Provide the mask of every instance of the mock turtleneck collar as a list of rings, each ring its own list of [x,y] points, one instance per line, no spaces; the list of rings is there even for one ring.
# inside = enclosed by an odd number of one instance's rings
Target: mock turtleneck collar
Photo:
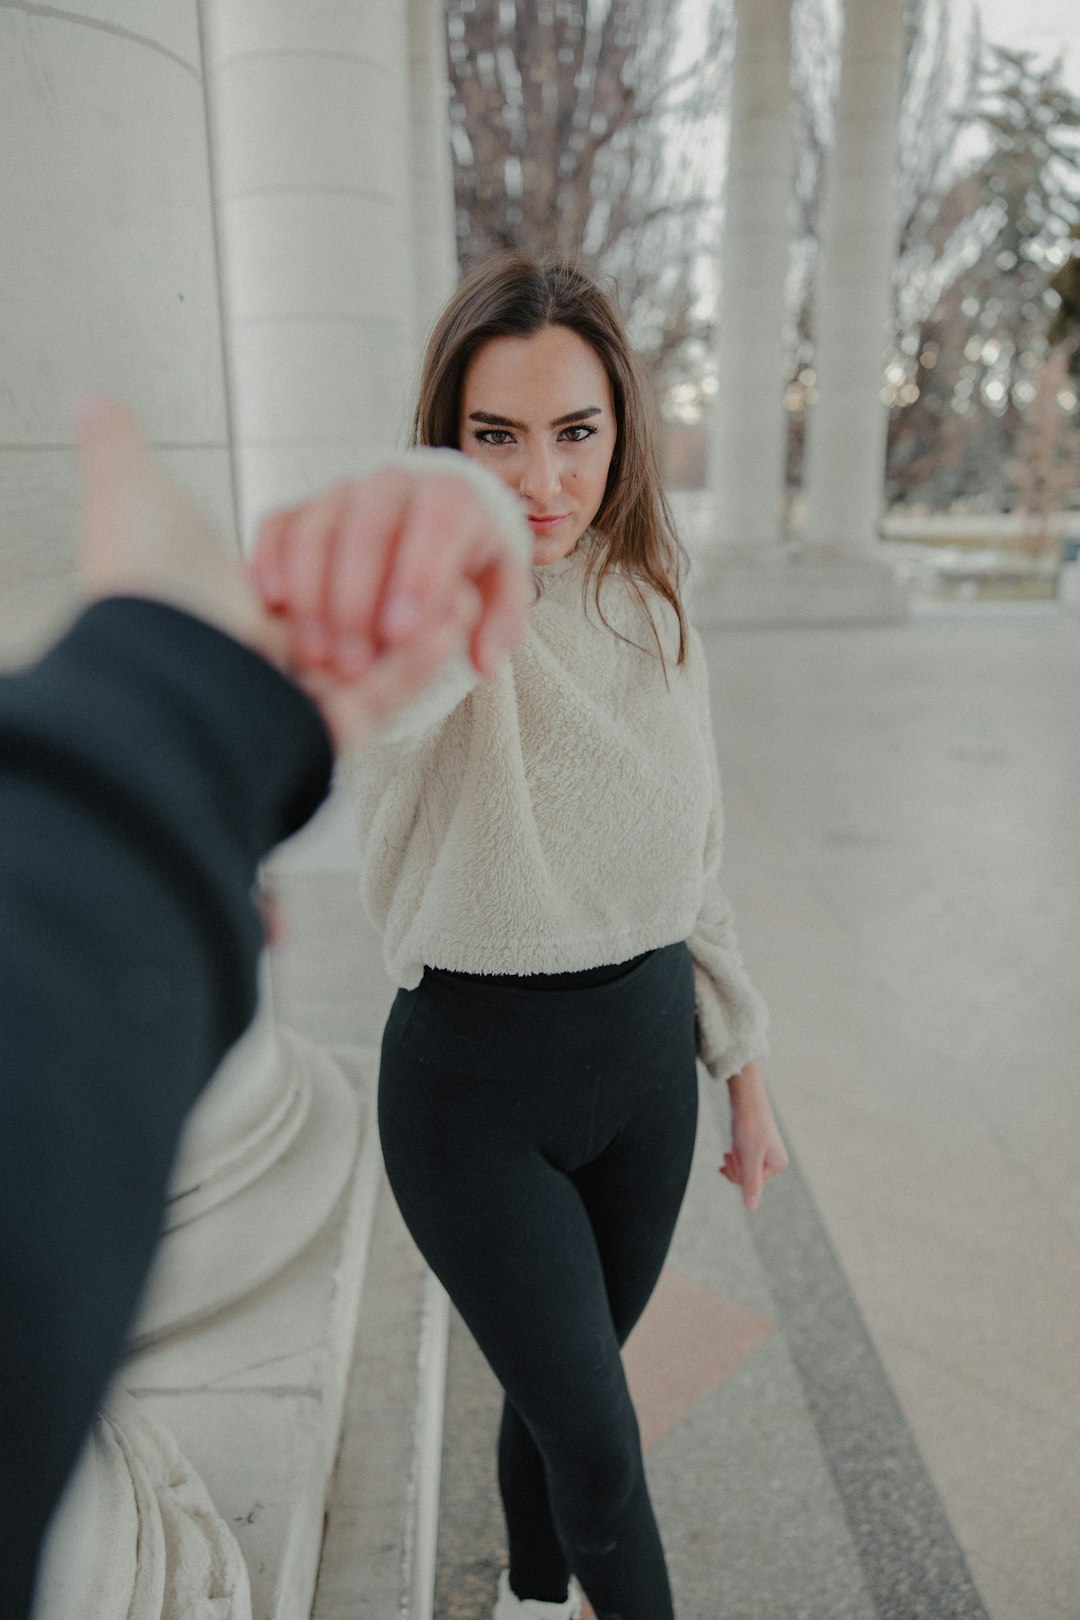
[[[584,566],[590,544],[584,535],[570,554],[551,564],[538,566],[534,565],[533,572],[543,584],[560,579]]]

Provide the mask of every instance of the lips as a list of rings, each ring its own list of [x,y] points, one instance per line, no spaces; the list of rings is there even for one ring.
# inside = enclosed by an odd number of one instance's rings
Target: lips
[[[568,514],[546,515],[541,516],[528,514],[528,521],[533,528],[542,532],[565,520]]]

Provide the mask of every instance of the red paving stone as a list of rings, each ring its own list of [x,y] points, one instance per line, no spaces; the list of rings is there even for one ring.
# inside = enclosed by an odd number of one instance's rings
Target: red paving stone
[[[623,1357],[629,1385],[641,1427],[644,1452],[652,1450],[776,1330],[776,1323],[669,1268],[665,1268],[650,1303],[625,1347]]]
[[[629,1385],[641,1428],[644,1451],[651,1451],[776,1330],[776,1323],[669,1268],[665,1268],[650,1303],[622,1353]],[[582,1608],[582,1620],[595,1620],[595,1613],[586,1600]]]

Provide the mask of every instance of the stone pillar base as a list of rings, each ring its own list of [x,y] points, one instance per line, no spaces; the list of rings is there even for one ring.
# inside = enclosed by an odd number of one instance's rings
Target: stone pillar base
[[[875,558],[823,561],[775,556],[760,564],[737,560],[715,563],[704,580],[693,589],[689,613],[699,627],[723,626],[850,625],[882,625],[906,622],[911,612],[907,592],[887,563]]]
[[[1059,601],[1071,608],[1080,611],[1080,562],[1074,562],[1065,565],[1061,570],[1059,576],[1057,593]]]
[[[302,1620],[311,1610],[370,1241],[381,1164],[375,1120],[377,1049],[339,1047],[330,1054],[355,1088],[363,1122],[360,1152],[338,1207],[316,1236],[282,1268],[240,1300],[136,1353],[119,1369],[118,1384],[154,1419],[167,1426],[205,1484],[217,1510],[233,1532],[249,1574],[253,1620]],[[95,1610],[85,1609],[87,1620],[98,1620]]]
[[[197,1616],[225,1620],[253,1620],[248,1573],[233,1531],[216,1510],[205,1486],[166,1428],[122,1392],[114,1392],[108,1411],[96,1420],[45,1540],[34,1608],[34,1620],[191,1620]]]

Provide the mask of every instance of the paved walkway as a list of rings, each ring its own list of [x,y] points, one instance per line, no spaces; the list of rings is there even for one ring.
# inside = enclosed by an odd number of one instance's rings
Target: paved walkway
[[[627,1355],[682,1620],[1075,1620],[1080,1611],[1080,1197],[1074,1172],[1080,1141],[1080,871],[1076,832],[1080,802],[1080,619],[1022,610],[935,615],[894,630],[707,632],[728,817],[728,880],[748,960],[774,1011],[769,1077],[795,1161],[750,1218],[716,1171],[723,1147],[723,1093],[707,1081],[695,1172],[664,1282]],[[437,1620],[487,1620],[502,1550],[492,1451],[498,1392],[460,1324],[452,1323],[436,1605]],[[278,969],[283,1015],[330,1042],[376,1040],[390,999],[371,932],[355,914],[340,873],[319,872],[317,855],[286,882],[294,928]]]
[[[733,633],[709,638],[715,707],[726,777],[731,885],[748,953],[776,1016],[771,1080],[808,1187],[994,1620],[1076,1620],[1080,1606],[1080,1085],[1080,617],[1021,609],[933,615],[893,631]]]
[[[955,1538],[851,1297],[798,1170],[747,1220],[717,1173],[722,1137],[706,1085],[697,1155],[686,1205],[661,1285],[627,1348],[626,1362],[643,1432],[649,1481],[669,1558],[679,1620],[979,1620],[986,1617]],[[492,1460],[500,1391],[463,1326],[455,1320],[452,1331],[435,1620],[487,1620],[504,1542]]]

